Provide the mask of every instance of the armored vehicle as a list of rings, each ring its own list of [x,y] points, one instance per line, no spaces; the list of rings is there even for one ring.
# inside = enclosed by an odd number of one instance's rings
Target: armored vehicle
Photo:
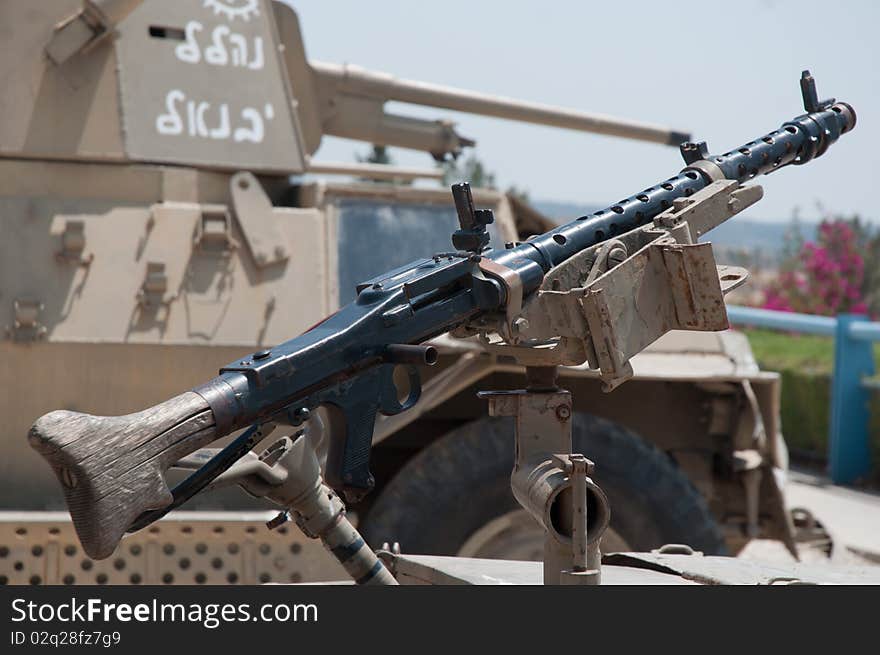
[[[0,6],[0,326],[0,416],[0,504],[0,580],[7,582],[243,582],[327,579],[340,573],[318,547],[287,527],[264,535],[262,506],[221,490],[201,497],[192,507],[126,539],[113,557],[99,563],[83,557],[66,516],[57,483],[23,438],[35,417],[60,407],[109,416],[135,411],[211,376],[225,362],[292,337],[353,299],[358,283],[431,250],[445,251],[457,220],[447,189],[410,182],[440,177],[437,172],[312,160],[324,134],[423,151],[441,160],[473,144],[449,123],[387,114],[382,105],[393,100],[671,145],[687,140],[687,134],[667,128],[404,80],[350,66],[313,62],[306,57],[296,13],[284,3],[255,0],[96,0],[35,3],[18,0]],[[609,394],[593,371],[575,366],[560,369],[560,385],[574,392],[574,447],[601,463],[595,475],[615,509],[602,544],[609,550],[649,550],[666,543],[686,543],[707,554],[735,553],[752,537],[778,539],[795,549],[783,494],[786,454],[778,420],[779,377],[758,369],[743,335],[724,333],[670,333],[633,360],[634,378]],[[372,457],[377,489],[351,509],[368,541],[399,541],[406,552],[533,560],[540,555],[542,532],[514,502],[508,484],[513,455],[506,419],[488,418],[478,390],[522,387],[524,370],[474,339],[438,338],[439,364],[426,370],[421,402],[410,412],[377,419]],[[516,242],[547,229],[551,221],[516,197],[490,189],[474,189],[475,203],[493,209],[492,243]]]

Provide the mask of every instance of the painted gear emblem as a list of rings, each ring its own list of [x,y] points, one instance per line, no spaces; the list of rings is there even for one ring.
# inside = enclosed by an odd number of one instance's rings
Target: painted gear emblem
[[[255,16],[259,14],[258,0],[203,0],[203,7],[212,9],[215,15],[224,15],[230,22],[240,17],[245,21],[250,21],[251,14]]]

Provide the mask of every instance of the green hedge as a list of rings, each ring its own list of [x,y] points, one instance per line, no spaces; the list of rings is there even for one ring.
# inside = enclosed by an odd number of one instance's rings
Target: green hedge
[[[830,415],[830,375],[812,373],[788,369],[781,370],[782,384],[781,413],[783,432],[790,449],[803,451],[821,459],[826,458],[828,447],[828,430]]]
[[[831,375],[833,364],[833,339],[825,337],[788,334],[763,330],[746,330],[756,359],[763,370],[780,371],[782,379],[781,416],[783,433],[795,459],[801,454],[812,460],[827,462],[830,409]],[[873,390],[870,399],[870,434],[872,454],[872,481],[880,481],[880,391]],[[875,345],[875,370],[880,371],[880,347]]]

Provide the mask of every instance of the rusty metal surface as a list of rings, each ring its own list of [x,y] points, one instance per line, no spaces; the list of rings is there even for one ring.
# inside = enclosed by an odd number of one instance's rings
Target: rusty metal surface
[[[695,244],[695,237],[757,201],[763,192],[759,188],[746,190],[731,182],[715,182],[688,198],[680,198],[648,226],[636,228],[611,241],[589,247],[549,271],[537,296],[524,306],[519,318],[508,317],[496,330],[501,340],[492,343],[494,352],[507,354],[525,365],[582,365],[585,360],[590,368],[598,369],[608,391],[634,375],[630,359],[671,330],[720,331],[728,327],[723,295],[746,280],[746,269],[716,266],[711,244]],[[474,331],[486,332],[485,328],[473,326]],[[522,346],[532,346],[532,353]]]
[[[544,584],[559,584],[566,580],[572,584],[587,583],[598,584],[600,579],[599,543],[611,517],[606,494],[588,477],[594,465],[581,454],[572,454],[572,408],[570,391],[538,391],[556,385],[556,370],[552,368],[527,370],[531,388],[517,391],[488,391],[480,393],[480,397],[489,400],[489,415],[514,417],[515,461],[510,481],[513,495],[522,507],[543,527],[544,534],[543,578]],[[588,517],[587,506],[592,508]]]
[[[631,376],[632,370],[626,366],[630,358],[670,329],[683,328],[711,331],[725,329],[727,325],[722,296],[710,245],[669,244],[649,246],[635,257],[593,282],[595,289],[583,296],[584,308],[597,356],[597,365],[610,380]]]
[[[657,216],[654,224],[663,227],[672,227],[685,221],[692,242],[696,243],[699,238],[731,217],[760,200],[763,196],[763,188],[757,184],[741,186],[734,180],[722,179],[714,182],[690,196],[677,199],[670,208]]]

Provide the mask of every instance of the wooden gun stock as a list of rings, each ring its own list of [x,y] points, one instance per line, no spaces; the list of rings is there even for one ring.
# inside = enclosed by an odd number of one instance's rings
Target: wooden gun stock
[[[125,416],[103,417],[65,410],[54,411],[39,418],[29,430],[29,442],[50,464],[62,486],[74,526],[85,551],[91,558],[102,559],[110,556],[129,527],[142,512],[167,506],[173,500],[163,474],[174,462],[217,438],[213,413],[204,399],[196,393],[187,392],[151,408]]]

